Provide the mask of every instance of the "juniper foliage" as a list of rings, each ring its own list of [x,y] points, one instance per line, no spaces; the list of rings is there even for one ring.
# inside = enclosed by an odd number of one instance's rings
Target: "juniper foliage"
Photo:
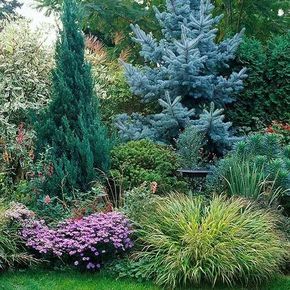
[[[53,168],[42,183],[42,187],[43,193],[60,197],[66,196],[70,197],[74,189],[81,191],[86,191],[90,189],[92,183],[98,176],[96,168],[104,171],[108,170],[109,160],[110,141],[102,124],[99,117],[97,108],[98,104],[96,96],[94,95],[93,84],[90,67],[84,58],[84,40],[83,35],[79,26],[78,15],[78,10],[75,1],[64,0],[62,19],[63,27],[56,48],[56,66],[53,72],[52,81],[52,99],[46,111],[41,114],[39,122],[36,129],[37,133],[37,151],[39,156],[49,147],[49,160]]]

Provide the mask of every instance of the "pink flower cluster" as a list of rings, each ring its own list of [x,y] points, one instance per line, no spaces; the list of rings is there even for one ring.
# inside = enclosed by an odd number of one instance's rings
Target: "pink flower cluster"
[[[6,210],[5,215],[8,218],[12,220],[20,221],[28,219],[34,218],[35,215],[33,211],[29,210],[26,206],[20,203],[16,202],[12,202],[9,204],[9,208]]]
[[[70,264],[90,270],[96,270],[100,268],[103,263],[111,259],[118,254],[122,253],[132,248],[133,243],[130,237],[132,232],[129,221],[120,213],[116,212],[111,212],[107,213],[99,213],[78,219],[70,219],[63,222],[53,229],[47,226],[44,221],[32,220],[28,220],[24,222],[21,234],[26,243],[26,246],[38,253],[46,257],[58,257]]]

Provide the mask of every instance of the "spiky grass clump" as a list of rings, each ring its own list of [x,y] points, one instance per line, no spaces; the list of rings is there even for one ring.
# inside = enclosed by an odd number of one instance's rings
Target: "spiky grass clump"
[[[264,210],[256,209],[244,199],[238,198],[228,200],[222,197],[215,197],[210,203],[200,198],[192,198],[181,195],[174,195],[156,201],[156,209],[144,215],[139,233],[139,241],[143,246],[143,250],[136,253],[135,258],[140,266],[137,271],[144,277],[154,279],[157,284],[168,285],[173,288],[179,285],[196,284],[203,282],[214,284],[219,281],[229,284],[233,284],[237,282],[259,282],[270,277],[279,271],[279,266],[283,263],[286,252],[284,240],[275,229],[276,218]]]
[[[0,272],[4,270],[18,266],[30,265],[36,262],[36,260],[33,256],[26,252],[24,243],[18,234],[19,228],[18,224],[13,220],[20,219],[20,215],[24,214],[29,213],[29,210],[25,211],[26,207],[17,207],[18,204],[12,203],[10,207],[7,207],[0,199]]]

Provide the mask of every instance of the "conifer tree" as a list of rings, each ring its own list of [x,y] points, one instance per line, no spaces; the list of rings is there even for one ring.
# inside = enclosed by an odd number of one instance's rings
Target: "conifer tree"
[[[206,151],[212,153],[219,155],[224,155],[231,146],[233,142],[239,140],[239,138],[231,136],[230,132],[230,128],[233,124],[230,122],[224,122],[225,117],[223,114],[224,109],[215,109],[214,103],[210,103],[210,110],[204,109],[200,115],[198,120],[195,120],[191,122],[193,129],[204,136],[206,143]]]
[[[229,62],[235,57],[235,53],[242,39],[243,30],[232,38],[227,39],[219,43],[215,42],[217,31],[214,27],[221,21],[221,16],[213,17],[211,13],[214,7],[209,0],[166,0],[167,11],[161,12],[155,7],[156,16],[162,29],[163,38],[159,41],[151,34],[147,34],[137,25],[131,26],[135,35],[134,40],[141,45],[140,55],[145,59],[144,67],[139,67],[124,63],[126,77],[133,93],[139,96],[145,102],[159,102],[163,117],[161,119],[159,114],[145,117],[134,114],[134,118],[138,120],[137,131],[143,131],[140,126],[143,120],[147,125],[146,133],[151,126],[153,131],[157,130],[158,134],[149,134],[148,138],[155,137],[157,141],[161,141],[166,134],[167,143],[178,135],[178,131],[184,129],[190,120],[188,113],[190,111],[190,117],[194,117],[191,110],[194,108],[196,112],[196,118],[204,105],[212,102],[220,107],[234,100],[234,95],[243,88],[242,80],[246,77],[244,68],[237,72],[230,71]],[[121,137],[130,135],[126,129],[130,128],[130,132],[134,132],[134,120],[123,115],[117,121]],[[174,108],[178,108],[178,116],[182,115],[187,116],[182,123],[178,121],[177,115],[173,114]],[[171,113],[171,121],[167,121]],[[163,132],[157,129],[164,128]],[[130,134],[136,137],[138,134]],[[171,122],[172,127],[168,127]]]
[[[52,169],[47,175],[42,184],[43,193],[47,194],[59,196],[64,194],[69,197],[73,190],[86,191],[90,189],[91,184],[98,176],[97,169],[107,171],[109,164],[109,158],[110,142],[107,136],[106,131],[101,122],[97,111],[98,102],[93,90],[93,83],[89,64],[84,60],[84,38],[79,26],[78,15],[78,10],[75,1],[65,0],[63,5],[62,20],[63,27],[56,46],[56,65],[52,75],[52,99],[46,111],[41,114],[40,120],[36,126],[37,138],[37,148],[38,156],[49,148],[48,160]]]

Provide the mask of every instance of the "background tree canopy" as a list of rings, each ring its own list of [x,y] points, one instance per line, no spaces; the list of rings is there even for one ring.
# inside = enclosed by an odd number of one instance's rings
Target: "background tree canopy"
[[[83,11],[83,28],[85,32],[94,34],[103,42],[108,46],[114,46],[118,44],[118,48],[123,48],[128,47],[128,43],[132,46],[129,24],[131,23],[140,25],[145,32],[151,32],[156,36],[159,32],[157,23],[154,16],[153,6],[155,6],[161,11],[165,10],[166,0],[79,0],[81,8]],[[289,1],[285,0],[258,0],[260,1],[244,0],[239,1],[231,0],[214,0],[211,2],[215,5],[214,15],[224,14],[224,18],[219,25],[219,32],[218,39],[222,39],[226,35],[231,35],[239,32],[242,28],[246,28],[246,35],[255,37],[261,40],[266,40],[273,34],[285,33],[289,27],[290,23],[289,10]],[[55,11],[60,11],[62,0],[36,0],[39,8],[48,8],[48,13]]]
[[[131,34],[130,23],[137,23],[143,27],[145,31],[153,31],[157,34],[158,28],[152,7],[154,5],[159,7],[163,5],[163,0],[144,1],[126,0],[82,0],[84,1],[79,1],[83,16],[83,21],[82,25],[85,33],[94,35],[108,47],[115,47],[118,54],[118,56],[121,51],[135,45],[131,38]],[[47,8],[47,13],[59,12],[63,0],[37,0],[38,3],[37,8]]]
[[[215,13],[218,14],[224,13],[224,17],[220,25],[220,38],[225,35],[239,32],[242,28],[246,28],[246,36],[254,36],[259,39],[264,40],[268,39],[271,35],[271,34],[284,33],[289,29],[290,22],[289,13],[289,1],[281,0],[261,0],[257,1],[249,0],[242,0],[238,1],[234,0],[214,0],[213,2],[215,6]]]

